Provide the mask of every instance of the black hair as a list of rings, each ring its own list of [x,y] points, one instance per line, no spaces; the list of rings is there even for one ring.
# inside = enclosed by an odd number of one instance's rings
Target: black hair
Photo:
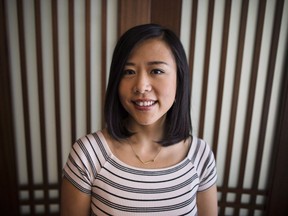
[[[120,141],[131,136],[133,133],[128,130],[125,123],[128,117],[128,113],[121,104],[118,91],[123,69],[132,49],[141,42],[148,39],[155,38],[159,38],[168,44],[175,58],[177,69],[177,81],[176,98],[175,102],[167,112],[164,133],[164,137],[157,142],[164,146],[169,146],[189,137],[192,132],[192,127],[190,113],[190,102],[189,69],[185,52],[183,47],[178,37],[171,30],[156,24],[145,24],[143,25],[135,26],[124,33],[117,42],[113,55],[110,70],[109,80],[105,98],[104,113],[106,125],[109,134],[115,139]]]

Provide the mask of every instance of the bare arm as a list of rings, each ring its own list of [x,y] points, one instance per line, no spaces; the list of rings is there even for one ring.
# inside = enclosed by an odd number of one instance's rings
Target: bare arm
[[[217,189],[216,185],[213,185],[212,187],[202,192],[198,192],[197,197],[197,201],[198,215],[201,216],[216,216],[218,213],[217,194]]]
[[[91,197],[87,194],[84,193],[79,190],[66,179],[64,177],[62,181],[61,192],[61,216],[85,216],[89,215],[90,211],[90,209]]]

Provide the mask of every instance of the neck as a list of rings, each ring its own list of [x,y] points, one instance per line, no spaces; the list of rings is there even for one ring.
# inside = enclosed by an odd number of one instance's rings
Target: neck
[[[132,120],[133,121],[130,121],[128,126],[129,130],[136,133],[131,137],[132,144],[133,143],[156,143],[162,139],[163,138],[164,130],[164,121],[162,121],[155,123],[151,125],[140,125],[136,123]]]
[[[146,133],[141,132],[141,133],[138,132],[129,138],[128,142],[135,156],[142,164],[147,165],[155,162],[162,148],[163,147],[156,142],[160,139],[153,139],[153,137],[157,137],[150,129],[149,131],[145,130]]]

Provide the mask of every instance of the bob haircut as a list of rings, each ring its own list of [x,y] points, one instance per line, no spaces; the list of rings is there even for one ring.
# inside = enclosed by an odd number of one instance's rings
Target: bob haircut
[[[159,38],[168,44],[175,58],[177,69],[177,81],[176,98],[175,102],[167,112],[164,131],[164,137],[157,142],[163,146],[168,146],[176,143],[188,138],[192,132],[192,127],[190,113],[190,98],[189,75],[189,69],[185,52],[179,39],[172,31],[157,24],[144,24],[131,28],[121,36],[116,45],[113,55],[110,70],[110,74],[106,94],[104,109],[105,120],[108,132],[114,139],[120,141],[129,137],[135,133],[128,130],[126,126],[126,120],[129,115],[122,105],[119,98],[119,84],[123,75],[123,69],[132,50],[136,45],[146,40],[154,38]]]

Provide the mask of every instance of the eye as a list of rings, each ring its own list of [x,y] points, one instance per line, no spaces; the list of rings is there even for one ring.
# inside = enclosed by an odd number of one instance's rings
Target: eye
[[[160,69],[154,69],[149,73],[154,74],[160,74],[164,73],[164,71]]]
[[[123,75],[131,75],[135,74],[135,71],[134,71],[130,69],[127,69],[123,71]]]

